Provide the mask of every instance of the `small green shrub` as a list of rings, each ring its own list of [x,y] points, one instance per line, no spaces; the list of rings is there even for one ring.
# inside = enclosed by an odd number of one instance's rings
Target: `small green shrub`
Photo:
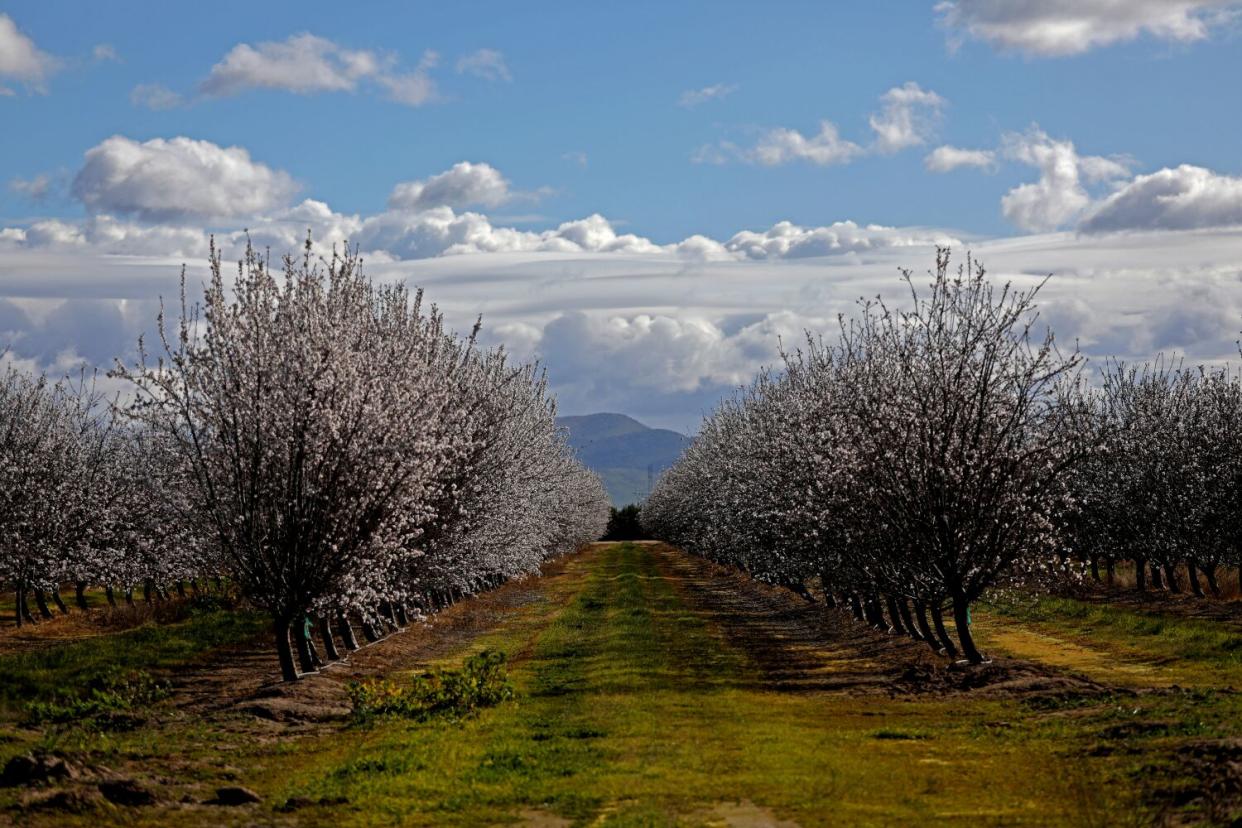
[[[131,718],[128,713],[159,701],[169,696],[170,689],[167,682],[155,680],[146,671],[127,671],[115,670],[103,674],[89,681],[80,694],[58,694],[49,701],[33,701],[26,706],[26,723],[33,725],[56,724],[92,720],[98,725],[120,724]]]
[[[356,720],[364,721],[379,716],[396,716],[422,721],[437,717],[459,719],[472,715],[478,710],[514,698],[514,687],[505,670],[506,655],[502,652],[485,650],[467,659],[460,670],[438,670],[425,672],[405,685],[389,680],[354,682],[349,685],[349,694]]]

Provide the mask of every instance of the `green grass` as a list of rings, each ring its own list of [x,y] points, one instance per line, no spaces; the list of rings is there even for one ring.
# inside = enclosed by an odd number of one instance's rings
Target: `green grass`
[[[452,671],[483,650],[506,651],[515,697],[459,720],[386,717],[329,727],[308,738],[234,720],[171,719],[153,728],[64,739],[83,759],[158,779],[170,804],[187,793],[200,799],[220,784],[239,782],[260,792],[264,803],[247,809],[157,808],[124,811],[115,817],[134,825],[427,825],[556,824],[624,826],[759,824],[782,818],[803,825],[987,824],[1082,825],[1145,824],[1156,816],[1150,788],[1194,785],[1171,759],[1178,744],[1238,734],[1242,703],[1235,693],[1201,690],[1034,700],[884,696],[778,689],[741,648],[725,638],[717,617],[695,606],[663,572],[652,547],[625,543],[598,547],[569,561],[564,575],[541,580],[542,600],[497,612],[494,627],[433,666]],[[99,823],[99,815],[53,814],[30,822],[64,827]],[[829,669],[868,671],[867,657],[835,654]],[[1163,653],[1163,637],[1149,633],[1135,643]],[[419,673],[412,670],[385,677],[399,687]],[[1064,623],[1064,615],[1049,610],[1049,620],[1031,624]],[[0,809],[17,794],[0,791]],[[1002,617],[992,612],[979,626]]]
[[[688,607],[641,547],[623,544],[607,548],[587,570],[579,591],[549,624],[532,632],[528,656],[512,664],[519,698],[460,725],[384,723],[356,735],[352,747],[305,762],[275,797],[282,801],[350,800],[347,806],[312,806],[298,812],[312,824],[474,825],[504,823],[533,812],[554,815],[578,824],[635,825],[702,824],[727,803],[746,801],[763,813],[809,825],[983,821],[1075,822],[1079,815],[1132,806],[1128,765],[1113,758],[1067,762],[1095,732],[1082,722],[1045,727],[1044,714],[1003,702],[917,701],[768,690],[745,654],[725,644],[714,624]],[[504,633],[479,645],[521,650],[523,643]]]
[[[90,691],[120,674],[169,670],[187,662],[210,648],[247,640],[262,632],[268,623],[264,617],[254,613],[223,610],[192,612],[186,620],[168,624],[149,623],[125,632],[98,635],[65,643],[54,643],[38,649],[0,656],[0,717],[7,719],[20,717],[31,702],[62,702],[66,698],[90,696]]]
[[[975,633],[981,644],[1001,652],[1056,664],[1104,681],[1136,686],[1176,684],[1199,687],[1242,687],[1242,634],[1226,625],[1163,612],[1052,596],[999,600],[977,611]]]

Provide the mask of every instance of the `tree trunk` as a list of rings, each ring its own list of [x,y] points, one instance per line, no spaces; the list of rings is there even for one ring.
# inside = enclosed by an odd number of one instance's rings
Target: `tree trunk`
[[[15,586],[15,621],[16,627],[21,628],[24,622],[23,613],[23,599],[24,587],[22,583],[18,582]]]
[[[151,579],[145,579],[142,586],[142,590],[144,603],[150,605],[152,602],[152,583]]]
[[[1180,593],[1181,591],[1175,564],[1171,563],[1165,563],[1164,568],[1165,577],[1170,593]]]
[[[175,587],[179,597],[186,600],[187,596],[184,580],[179,578],[175,582]]]
[[[1153,588],[1158,590],[1164,587],[1161,571],[1157,562],[1152,562],[1150,566],[1150,577]]]
[[[85,590],[87,585],[85,581],[77,581],[75,584],[75,602],[78,607],[83,610],[90,609],[85,594]]]
[[[124,592],[124,597],[127,604],[131,607],[135,605],[132,588],[126,588]]]
[[[1203,567],[1204,574],[1208,583],[1211,594],[1217,598],[1221,598],[1221,592],[1216,579],[1216,564]]]
[[[874,593],[870,593],[865,600],[864,609],[868,623],[875,628],[883,631],[887,631],[887,627],[879,603],[878,598]]]
[[[907,631],[897,607],[896,601],[890,596],[885,596],[885,603],[887,607],[892,630],[899,635],[906,635]]]
[[[48,606],[46,599],[46,593],[42,588],[37,588],[33,590],[37,607],[39,611],[40,615],[43,619],[49,619],[53,618],[53,614]]]
[[[851,609],[854,619],[858,621],[863,621],[864,617],[859,597],[856,592],[850,591],[848,596]]]
[[[342,611],[337,613],[337,628],[343,645],[347,650],[352,651],[359,649],[359,645],[357,641],[350,621],[346,613]]]
[[[940,645],[935,634],[931,628],[927,616],[927,607],[926,603],[920,600],[916,600],[914,616],[924,640],[932,651],[938,653],[940,649]]]
[[[922,641],[922,636],[920,632],[916,627],[912,617],[907,599],[903,596],[899,596],[894,599],[901,619],[906,632],[914,641]]]
[[[1201,598],[1205,597],[1203,590],[1199,581],[1198,572],[1194,561],[1187,559],[1187,565],[1189,585],[1194,596]]]
[[[307,627],[307,618],[304,614],[294,618],[293,627],[293,633],[300,667],[303,674],[316,672],[318,667],[317,655],[314,651]]]
[[[273,628],[282,677],[283,681],[293,681],[298,679],[298,672],[294,662],[292,650],[290,644],[290,627],[291,621],[288,616],[280,616],[274,618]]]
[[[51,594],[53,601],[57,608],[63,615],[69,615],[69,610],[60,594],[59,584],[52,589]]]
[[[970,629],[969,601],[963,596],[955,596],[953,602],[954,618],[957,630],[957,635],[965,658],[972,664],[979,664],[985,660],[975,646]]]
[[[326,615],[319,615],[318,622],[319,633],[324,645],[325,656],[328,661],[335,661],[341,658],[334,641],[331,626]]]
[[[364,617],[361,621],[361,624],[364,637],[368,643],[373,643],[379,640],[380,637],[377,633],[375,628],[368,619]]]
[[[1109,586],[1113,586],[1115,578],[1115,563],[1112,557],[1108,557],[1105,562],[1106,564],[1106,575]]]
[[[930,609],[935,630],[944,651],[951,658],[956,658],[958,654],[957,647],[948,634],[943,622],[943,617],[942,610],[938,602],[931,602]]]
[[[1097,583],[1101,582],[1101,577],[1099,569],[1098,559],[1095,555],[1090,558],[1090,570],[1093,580]]]
[[[105,586],[105,593],[106,599],[109,605],[114,608],[117,607],[117,603],[112,585]]]
[[[402,628],[409,626],[409,617],[404,602],[397,602],[394,606],[396,613],[398,622]]]

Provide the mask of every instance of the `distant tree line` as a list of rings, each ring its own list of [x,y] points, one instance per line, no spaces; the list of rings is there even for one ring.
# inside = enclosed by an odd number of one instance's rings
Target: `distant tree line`
[[[602,540],[613,541],[641,540],[649,537],[640,520],[641,506],[634,504],[630,504],[619,509],[609,506],[609,516],[607,526]]]

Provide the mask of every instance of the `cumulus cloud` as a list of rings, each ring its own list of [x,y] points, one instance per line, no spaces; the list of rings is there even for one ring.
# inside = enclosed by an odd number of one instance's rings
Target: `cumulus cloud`
[[[450,169],[427,179],[397,183],[388,200],[389,208],[415,211],[447,206],[457,209],[470,206],[496,207],[515,198],[508,181],[498,170],[486,163],[459,162]]]
[[[1039,181],[1021,185],[1009,191],[1002,199],[1002,212],[1006,219],[1021,229],[1038,232],[1053,230],[1068,224],[1082,214],[1092,200],[1084,184],[1115,181],[1129,175],[1128,160],[1096,156],[1080,156],[1071,140],[1054,140],[1036,126],[1023,133],[1012,133],[1005,136],[1002,148],[1007,158],[1040,170]]]
[[[436,98],[435,85],[428,72],[438,61],[434,52],[426,51],[414,72],[402,73],[395,69],[396,58],[371,50],[346,48],[328,39],[302,32],[282,41],[269,41],[256,44],[239,43],[221,59],[199,85],[199,92],[210,97],[230,96],[252,89],[275,89],[301,94],[328,92],[355,92],[365,80],[387,90],[390,100],[417,107]]]
[[[501,81],[511,82],[513,78],[502,53],[498,50],[487,48],[483,48],[459,58],[455,67],[457,74],[469,74],[493,82]]]
[[[678,100],[678,105],[685,108],[692,108],[714,100],[723,100],[735,92],[740,87],[736,84],[715,84],[698,89],[683,91]]]
[[[924,144],[938,124],[947,101],[935,92],[922,89],[916,82],[908,82],[902,86],[889,89],[881,98],[882,110],[870,117],[869,123],[876,136],[873,149],[881,153],[893,153],[907,148]]]
[[[1198,166],[1182,165],[1138,176],[1098,203],[1082,221],[1080,229],[1088,233],[1134,229],[1192,229],[1242,225],[1242,178],[1222,175]]]
[[[53,180],[51,176],[45,173],[36,175],[31,178],[14,177],[8,184],[10,190],[36,202],[45,200],[51,192],[53,187]]]
[[[1242,7],[1236,0],[1047,0],[1014,3],[1006,0],[954,0],[939,3],[935,8],[943,25],[950,29],[953,46],[965,38],[981,40],[1000,50],[1018,52],[1033,56],[1050,57],[1080,54],[1095,48],[1132,40],[1144,34],[1163,41],[1186,43],[1206,39],[1212,29],[1235,17]]]
[[[0,12],[0,79],[10,79],[18,81],[36,92],[46,92],[47,79],[60,67],[60,60],[39,49],[33,40],[19,29],[13,19],[6,14]],[[0,85],[0,94],[12,94],[12,90]]]
[[[801,162],[822,166],[846,164],[868,153],[889,154],[925,143],[938,125],[947,101],[935,92],[923,89],[914,81],[890,89],[880,97],[881,109],[869,117],[869,124],[874,136],[870,144],[864,146],[842,137],[836,123],[822,119],[818,133],[808,136],[796,129],[780,127],[764,130],[753,147],[745,148],[726,140],[700,146],[691,155],[691,162],[703,164],[723,164],[734,160],[770,166]]]
[[[836,222],[828,226],[805,228],[783,220],[764,232],[743,231],[736,234],[724,245],[725,249],[749,259],[792,259],[853,253],[899,247],[949,245],[956,241],[950,236],[939,231],[910,228],[897,228],[874,225],[861,226],[851,221]]]
[[[379,74],[383,61],[372,51],[346,49],[325,38],[302,32],[281,42],[262,42],[256,45],[238,44],[217,63],[200,85],[200,91],[209,96],[225,96],[256,88],[278,89],[303,94],[327,91],[353,91],[361,79]]]
[[[183,105],[183,99],[180,94],[160,84],[139,84],[132,89],[129,98],[132,105],[158,111],[173,109]]]
[[[995,150],[975,150],[959,148],[949,145],[943,145],[935,149],[924,158],[924,165],[927,170],[938,173],[946,173],[961,168],[972,168],[988,171],[994,171],[997,165]]]
[[[290,175],[252,160],[242,147],[221,147],[211,142],[183,137],[154,139],[141,143],[122,136],[112,136],[86,152],[85,162],[72,183],[72,194],[94,213],[131,215],[150,222],[241,218],[283,206],[297,189]]]
[[[778,128],[768,131],[746,155],[748,159],[765,166],[772,166],[801,161],[823,166],[847,163],[863,153],[863,147],[840,137],[836,124],[826,120],[821,122],[819,132],[809,137],[794,129]]]

